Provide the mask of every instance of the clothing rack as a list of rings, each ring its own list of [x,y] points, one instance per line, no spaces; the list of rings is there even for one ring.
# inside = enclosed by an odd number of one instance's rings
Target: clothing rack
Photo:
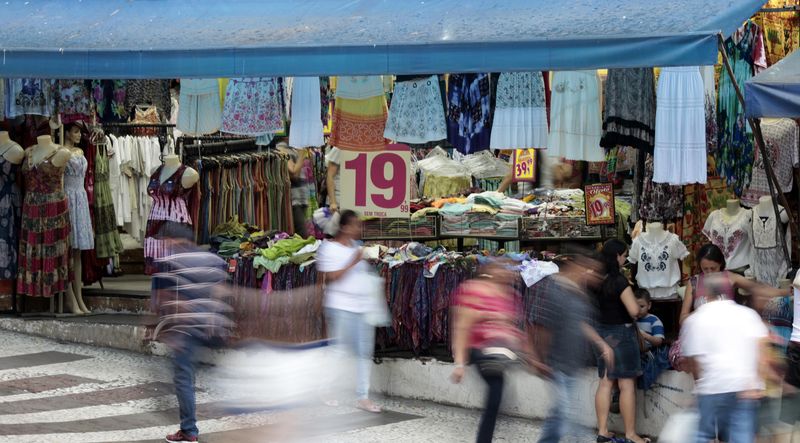
[[[256,138],[247,138],[245,139],[234,139],[227,141],[221,141],[209,143],[199,143],[183,146],[183,151],[187,157],[202,157],[203,154],[207,155],[228,154],[256,150],[260,148],[256,143]],[[194,150],[198,151],[196,155],[190,152]]]
[[[175,128],[177,124],[163,123],[146,123],[124,122],[110,122],[101,124],[102,127],[126,127],[149,128]]]
[[[769,13],[792,12],[800,12],[800,6],[796,5],[788,6],[772,8],[764,8],[757,11],[760,13]]]

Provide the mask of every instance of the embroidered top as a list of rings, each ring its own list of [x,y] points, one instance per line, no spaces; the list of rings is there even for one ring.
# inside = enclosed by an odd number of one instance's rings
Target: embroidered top
[[[752,210],[742,208],[735,216],[730,216],[725,209],[715,210],[710,214],[703,228],[703,232],[710,241],[721,249],[726,259],[726,265],[728,269],[736,269],[750,265],[752,254],[752,244],[750,230],[750,225],[752,218]]]
[[[669,232],[662,238],[658,238],[654,235],[645,232],[635,238],[630,249],[629,259],[630,263],[638,263],[637,282],[640,287],[648,289],[661,288],[667,288],[672,291],[666,290],[665,297],[673,295],[681,276],[679,261],[688,256],[689,252],[677,235]],[[659,298],[658,294],[652,294],[653,298]]]

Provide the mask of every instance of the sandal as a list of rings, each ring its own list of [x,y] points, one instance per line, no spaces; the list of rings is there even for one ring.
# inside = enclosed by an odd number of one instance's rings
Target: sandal
[[[367,412],[376,413],[382,413],[382,408],[381,408],[370,400],[359,400],[356,406],[357,408]]]
[[[599,443],[614,443],[618,441],[612,436],[613,437],[608,437],[600,435],[597,435],[596,442]]]

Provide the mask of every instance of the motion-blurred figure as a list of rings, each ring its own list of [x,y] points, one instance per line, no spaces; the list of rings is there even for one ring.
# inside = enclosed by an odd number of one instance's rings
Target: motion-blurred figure
[[[700,420],[696,443],[707,443],[718,435],[725,436],[728,443],[752,443],[756,437],[756,414],[759,398],[763,395],[764,385],[759,370],[768,335],[768,330],[757,313],[728,299],[731,283],[728,275],[722,273],[706,274],[703,283],[706,302],[684,321],[682,334],[683,356],[687,358],[695,378]]]
[[[230,293],[225,286],[227,278],[225,261],[217,255],[199,250],[190,239],[193,235],[190,229],[179,228],[183,232],[172,232],[161,236],[162,241],[170,243],[169,249],[176,252],[172,255],[157,259],[155,264],[160,272],[154,274],[152,279],[153,299],[161,319],[153,336],[171,347],[173,355],[174,383],[180,411],[180,428],[175,434],[166,436],[166,441],[172,443],[197,442],[199,431],[196,424],[195,389],[195,359],[199,347],[220,345],[234,325],[226,315],[232,309],[222,300]]]
[[[451,315],[453,320],[452,345],[456,366],[451,377],[453,382],[460,383],[464,376],[466,364],[474,364],[488,386],[488,391],[484,411],[480,421],[477,437],[477,443],[491,442],[502,398],[505,372],[509,366],[519,361],[518,354],[524,350],[524,336],[519,326],[523,317],[519,297],[512,286],[517,276],[504,261],[496,260],[483,265],[479,271],[479,276],[462,284],[456,291]]]

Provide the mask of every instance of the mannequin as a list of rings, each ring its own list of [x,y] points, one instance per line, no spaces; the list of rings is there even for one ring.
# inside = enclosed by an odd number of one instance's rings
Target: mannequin
[[[26,153],[30,165],[35,167],[52,155],[50,162],[57,167],[64,167],[72,155],[69,149],[64,148],[55,144],[49,135],[37,137],[37,145],[30,147]]]
[[[168,180],[181,166],[180,158],[176,155],[173,154],[164,156],[163,161],[163,166],[160,173],[159,179],[162,184]],[[181,184],[183,188],[188,189],[194,186],[199,180],[199,175],[197,171],[187,166],[181,177]]]
[[[646,224],[646,230],[634,238],[630,251],[629,258],[630,263],[638,264],[636,279],[639,286],[648,290],[653,299],[668,299],[677,297],[678,291],[678,283],[681,277],[680,266],[680,261],[690,254],[677,235],[666,230],[661,222],[651,222]]]
[[[743,210],[740,204],[740,201],[736,199],[728,199],[726,202],[726,214],[732,217],[740,213],[739,212]]]
[[[71,260],[73,273],[73,278],[70,286],[76,305],[71,307],[72,297],[67,297],[67,304],[73,313],[81,313],[85,314],[90,312],[82,297],[82,250],[94,249],[94,232],[92,228],[86,193],[83,182],[88,164],[84,156],[84,152],[79,146],[83,134],[79,126],[73,124],[66,127],[64,133],[65,137],[64,146],[71,153],[65,179],[65,188],[68,198],[72,228]]]
[[[7,131],[0,131],[0,154],[9,162],[16,165],[21,164],[25,156],[25,152],[23,148],[15,142],[11,140]]]
[[[788,250],[791,254],[791,242],[790,233],[786,228],[789,218],[787,213],[783,207],[778,206],[781,223],[777,223],[772,198],[768,196],[759,197],[759,203],[753,208],[752,227],[753,253],[752,268],[753,274],[758,281],[775,287],[779,284],[779,280],[785,277],[789,270],[790,265],[786,259],[783,247],[780,243],[781,239],[785,239]],[[779,234],[781,229],[784,235]]]
[[[752,229],[750,225],[752,218],[752,210],[741,207],[739,200],[731,199],[726,201],[726,207],[712,212],[707,219],[703,229],[703,233],[711,243],[717,246],[723,251],[726,261],[726,268],[732,270],[739,270],[752,265],[753,254],[752,249]]]

